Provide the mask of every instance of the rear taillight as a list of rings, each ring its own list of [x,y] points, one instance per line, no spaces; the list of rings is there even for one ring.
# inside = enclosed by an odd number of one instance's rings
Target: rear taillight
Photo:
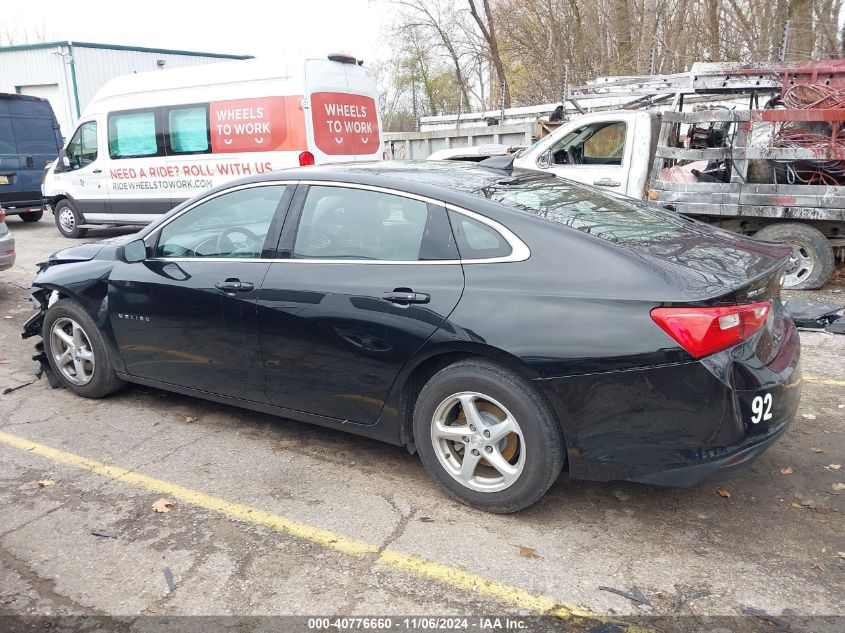
[[[0,223],[1,223],[5,222],[6,218],[6,213],[4,209],[0,208]]]
[[[309,166],[315,164],[315,158],[313,154],[309,151],[304,151],[299,154],[299,166]]]
[[[693,356],[697,358],[734,346],[758,331],[764,323],[771,307],[770,301],[736,306],[714,307],[678,307],[656,308],[651,311],[651,317],[659,326]]]

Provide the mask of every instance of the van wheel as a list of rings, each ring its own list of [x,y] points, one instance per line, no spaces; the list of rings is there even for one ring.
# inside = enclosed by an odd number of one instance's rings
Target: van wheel
[[[55,223],[60,233],[67,238],[82,238],[87,234],[88,230],[80,227],[84,220],[73,202],[68,199],[62,199],[55,205],[54,210]]]
[[[833,249],[828,239],[818,229],[803,223],[777,223],[765,227],[753,235],[756,239],[784,243],[793,246],[793,254],[785,270],[784,277],[784,288],[794,290],[814,289],[822,286],[828,281],[834,270],[835,260]]]
[[[36,211],[27,212],[19,214],[23,222],[32,223],[37,222],[41,220],[43,216],[43,210]]]
[[[65,388],[81,396],[88,398],[101,398],[114,392],[123,387],[125,383],[117,377],[104,341],[95,323],[83,308],[69,299],[61,299],[49,308],[45,316],[42,331],[44,350],[54,374]]]
[[[564,443],[557,419],[547,403],[529,382],[502,366],[480,359],[457,362],[435,374],[421,390],[413,412],[414,439],[421,459],[427,471],[452,497],[475,508],[496,513],[510,513],[526,508],[540,499],[560,474],[564,461]]]

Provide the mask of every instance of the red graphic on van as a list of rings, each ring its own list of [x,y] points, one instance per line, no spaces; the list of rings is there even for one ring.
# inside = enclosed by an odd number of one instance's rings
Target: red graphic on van
[[[360,155],[377,153],[381,147],[376,106],[373,98],[361,95],[327,92],[317,92],[310,95],[315,142],[318,149],[327,155]]]
[[[288,132],[285,97],[262,97],[254,98],[211,102],[209,115],[210,120],[212,151],[216,153],[271,151],[282,149]]]

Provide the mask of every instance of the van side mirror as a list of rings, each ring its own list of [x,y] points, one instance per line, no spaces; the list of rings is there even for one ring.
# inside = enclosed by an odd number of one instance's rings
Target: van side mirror
[[[141,239],[137,239],[125,244],[122,248],[122,252],[118,253],[119,258],[126,263],[134,263],[143,261],[147,258],[146,243]]]
[[[65,149],[60,149],[58,155],[58,161],[56,167],[54,171],[59,173],[64,172],[69,170],[71,166],[70,160],[67,154]]]

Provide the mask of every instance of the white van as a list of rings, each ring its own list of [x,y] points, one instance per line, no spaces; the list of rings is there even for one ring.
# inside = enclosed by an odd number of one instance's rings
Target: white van
[[[86,109],[60,158],[48,170],[41,191],[51,206],[60,232],[67,237],[82,237],[90,225],[146,224],[195,194],[235,178],[303,165],[382,159],[382,150],[376,86],[372,73],[348,55],[332,55],[327,59],[310,59],[289,69],[260,60],[245,60],[128,75],[111,80],[103,86]]]

